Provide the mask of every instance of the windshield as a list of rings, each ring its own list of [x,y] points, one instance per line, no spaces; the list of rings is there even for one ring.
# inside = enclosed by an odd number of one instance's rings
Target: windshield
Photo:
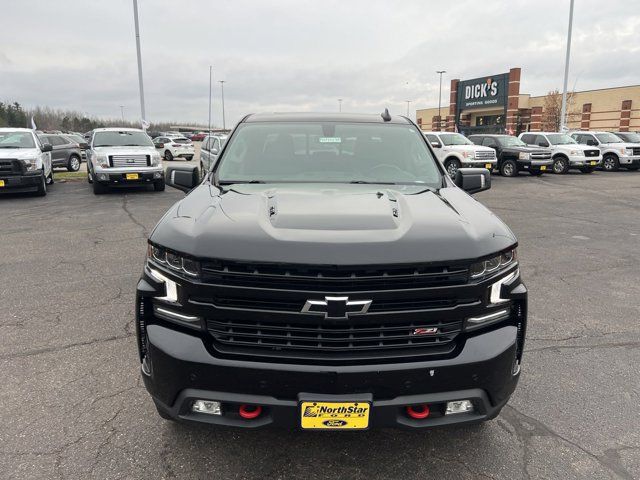
[[[623,140],[614,134],[610,133],[598,133],[600,134],[595,134],[596,138],[602,143],[623,143]]]
[[[27,148],[35,148],[36,146],[32,134],[28,132],[12,131],[4,131],[0,133],[0,148],[6,149]]]
[[[140,131],[128,131],[109,131],[95,132],[93,140],[93,147],[114,146],[146,146],[155,147],[149,136],[145,133]]]
[[[453,145],[474,145],[473,143],[461,134],[451,133],[453,134],[440,134],[440,137],[443,143],[448,146]]]
[[[640,143],[640,134],[636,133],[626,132],[622,134],[621,134],[626,141],[632,143]]]
[[[565,134],[555,133],[553,134],[548,134],[546,135],[551,145],[555,145],[572,144],[578,143],[572,138]]]
[[[437,166],[420,133],[415,127],[407,125],[364,123],[317,122],[283,123],[243,123],[230,139],[217,171],[218,180],[223,183],[263,182],[267,183],[292,182],[333,183],[420,184],[438,188],[443,181]]]
[[[509,136],[506,136],[502,137],[498,137],[498,140],[501,145],[505,147],[525,147],[527,146],[523,141],[516,137]]]

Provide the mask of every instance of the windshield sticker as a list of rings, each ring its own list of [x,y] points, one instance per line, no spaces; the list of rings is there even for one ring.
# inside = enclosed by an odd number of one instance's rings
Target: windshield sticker
[[[341,137],[320,137],[319,139],[319,143],[341,143],[342,141]]]

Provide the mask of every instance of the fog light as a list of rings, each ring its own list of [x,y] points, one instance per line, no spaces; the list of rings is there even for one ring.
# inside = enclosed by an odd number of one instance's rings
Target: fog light
[[[108,175],[104,173],[100,173],[99,175],[98,173],[98,179],[102,181],[104,181],[108,180]]]
[[[157,179],[163,178],[162,177],[162,172],[155,172],[154,174],[154,178]]]
[[[213,415],[222,415],[221,407],[221,403],[217,401],[203,400],[196,400],[191,408],[193,412],[203,413]]]
[[[472,412],[474,410],[473,405],[470,400],[461,400],[459,401],[455,401],[447,402],[447,405],[445,414],[448,415],[452,414]]]

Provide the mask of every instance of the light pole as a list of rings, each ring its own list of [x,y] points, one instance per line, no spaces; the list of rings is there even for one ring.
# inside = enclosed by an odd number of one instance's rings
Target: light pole
[[[124,105],[120,105],[122,121],[124,125]]]
[[[225,113],[224,94],[224,86],[225,80],[220,80],[219,82],[221,85],[221,96],[222,108],[223,126],[223,130],[226,130]]]
[[[574,4],[574,0],[570,0],[570,7],[569,20],[567,42],[565,65],[564,74],[564,81],[562,98],[562,102],[560,124],[560,130],[564,131],[566,127],[566,106],[567,90],[568,76],[570,56],[570,52],[572,32],[572,25]]]
[[[441,101],[442,81],[442,74],[447,72],[443,70],[444,71],[436,71],[436,73],[438,73],[440,77],[439,82],[439,94],[438,115],[438,131],[441,131],[442,124],[441,117]]]
[[[212,94],[212,67],[210,64],[209,69],[209,94],[208,115],[208,134],[211,135],[211,116]]]
[[[143,129],[146,131],[147,125],[146,115],[145,111],[144,90],[143,85],[142,62],[141,57],[140,36],[139,32],[138,9],[137,0],[133,0],[135,33],[137,54],[137,61],[139,84],[139,88],[141,112],[141,120]]]
[[[409,117],[410,113],[410,106],[411,100],[407,100],[405,101],[407,104],[407,117]]]
[[[338,99],[339,108],[339,112],[343,111],[342,110],[342,103],[343,99],[341,98]]]

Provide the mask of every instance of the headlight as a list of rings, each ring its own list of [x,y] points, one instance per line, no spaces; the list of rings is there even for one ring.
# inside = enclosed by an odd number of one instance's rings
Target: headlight
[[[161,158],[158,152],[153,152],[151,156],[151,166],[157,166],[160,164]]]
[[[529,160],[530,158],[530,154],[525,152],[520,152],[519,155],[519,159],[522,160]]]
[[[30,158],[28,159],[23,159],[23,161],[27,167],[27,171],[34,171],[38,169],[38,159],[36,158]]]
[[[102,168],[109,168],[109,162],[106,154],[98,154],[94,153],[92,156],[92,161],[96,163],[96,165]]]
[[[570,155],[575,156],[584,156],[584,151],[582,150],[571,150],[569,153]]]
[[[475,152],[463,151],[462,154],[463,157],[466,158],[473,158],[475,156]]]
[[[626,155],[633,155],[633,149],[631,148],[627,149],[626,150]]]
[[[483,261],[472,264],[470,268],[470,275],[471,279],[478,279],[490,275],[513,265],[517,264],[517,253],[516,249],[512,249]]]
[[[147,257],[153,261],[175,271],[184,273],[191,277],[198,277],[200,274],[200,263],[194,260],[183,256],[182,255],[155,245],[149,244]]]
[[[630,152],[625,148],[621,148],[620,151],[622,155],[626,155]]]

